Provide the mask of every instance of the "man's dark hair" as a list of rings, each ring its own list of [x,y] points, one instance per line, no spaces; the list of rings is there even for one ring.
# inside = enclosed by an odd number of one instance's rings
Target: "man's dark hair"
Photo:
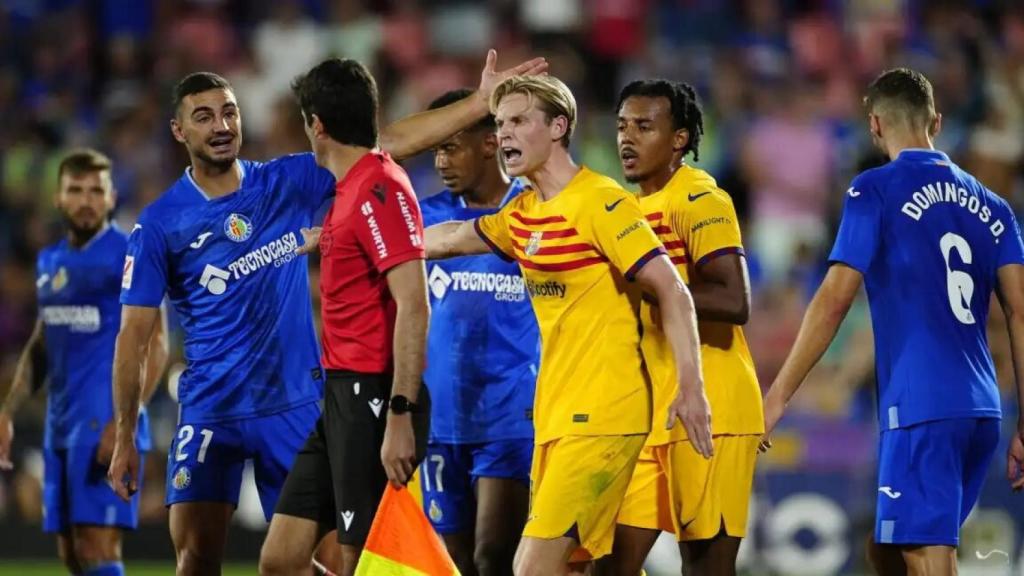
[[[58,168],[58,183],[65,173],[67,173],[77,176],[89,173],[103,171],[110,171],[112,167],[112,162],[107,156],[96,150],[88,148],[82,148],[73,150],[63,157]]]
[[[618,112],[627,98],[632,97],[666,98],[669,102],[674,130],[685,129],[689,135],[688,141],[682,152],[683,157],[692,152],[695,161],[699,159],[699,145],[704,131],[702,110],[694,88],[686,83],[661,79],[633,81],[622,89],[616,108]]]
[[[475,91],[469,88],[457,88],[449,91],[438,97],[429,104],[428,110],[434,110],[456,102],[472,95]],[[491,114],[489,114],[469,128],[472,130],[487,130],[492,132],[496,130],[495,117]]]
[[[924,75],[917,71],[906,68],[897,68],[883,72],[871,83],[864,99],[865,106],[868,112],[882,116],[888,116],[894,121],[904,121],[913,129],[928,128],[936,117],[932,85]]]
[[[378,132],[378,93],[376,83],[367,69],[356,60],[332,58],[322,62],[303,75],[294,80],[292,88],[307,123],[311,126],[314,114],[320,119],[328,136],[341,144],[371,148],[377,146]]]
[[[176,115],[185,97],[214,89],[221,89],[232,90],[230,83],[220,75],[210,72],[195,72],[186,76],[178,82],[173,91],[172,100],[172,109]]]

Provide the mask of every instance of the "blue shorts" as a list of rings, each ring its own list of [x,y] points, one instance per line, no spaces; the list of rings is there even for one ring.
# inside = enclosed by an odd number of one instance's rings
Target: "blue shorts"
[[[470,530],[475,524],[476,500],[474,490],[476,480],[481,477],[519,480],[528,485],[534,444],[532,439],[517,439],[483,443],[459,444],[429,443],[420,471],[424,510],[438,534],[450,534]]]
[[[198,423],[180,422],[168,454],[166,489],[166,505],[170,506],[177,503],[201,501],[226,502],[237,506],[245,460],[252,459],[256,484],[265,518],[269,521],[273,513],[281,488],[297,454],[319,418],[320,410],[315,401],[288,410],[265,416],[214,423]]]
[[[44,449],[43,512],[43,528],[45,532],[65,533],[74,525],[114,526],[126,529],[133,529],[137,526],[138,510],[144,466],[144,453],[139,454],[139,490],[128,503],[119,498],[107,482],[107,466],[96,462],[97,445],[87,446],[75,446],[64,449]]]
[[[879,471],[875,533],[876,542],[882,544],[915,545],[958,545],[960,527],[976,503],[986,474],[999,441],[1000,420],[993,418],[961,418],[927,422],[904,428],[882,431],[880,442]]]

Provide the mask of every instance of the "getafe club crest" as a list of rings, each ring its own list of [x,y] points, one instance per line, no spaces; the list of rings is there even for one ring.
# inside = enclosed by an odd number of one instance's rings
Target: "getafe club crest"
[[[51,288],[53,292],[57,292],[63,289],[67,285],[68,279],[67,269],[61,265],[51,282]]]
[[[443,513],[436,500],[431,499],[429,509],[429,515],[431,519],[435,522],[440,522],[443,518]]]
[[[224,232],[229,239],[236,242],[242,242],[246,240],[251,236],[253,229],[251,221],[246,216],[236,213],[231,213],[225,221],[224,226]]]
[[[172,485],[177,490],[185,490],[191,483],[191,472],[187,466],[180,466],[172,478]]]
[[[540,243],[543,236],[543,231],[536,231],[531,233],[530,238],[526,246],[524,251],[527,256],[533,256],[540,250]]]

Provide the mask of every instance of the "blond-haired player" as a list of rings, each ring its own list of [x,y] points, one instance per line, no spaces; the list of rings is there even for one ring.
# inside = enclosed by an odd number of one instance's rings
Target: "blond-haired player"
[[[672,423],[679,417],[701,453],[711,456],[710,413],[703,389],[693,304],[688,290],[647,222],[636,199],[609,178],[573,163],[568,148],[576,117],[576,103],[569,89],[554,77],[513,77],[500,84],[492,95],[491,107],[495,114],[502,157],[510,175],[527,177],[532,186],[498,212],[472,221],[443,223],[426,230],[427,257],[436,258],[484,252],[488,249],[521,265],[542,336],[541,370],[538,376],[534,411],[536,447],[532,465],[531,510],[515,562],[516,575],[567,574],[568,562],[602,557],[611,550],[617,513],[651,424],[650,394],[641,364],[639,328],[629,283],[634,280],[661,302],[663,324],[679,372],[677,397],[660,416]]]
[[[763,430],[761,393],[742,329],[749,311],[749,286],[737,218],[731,199],[707,172],[683,164],[683,158],[691,152],[696,156],[703,124],[701,111],[692,87],[675,81],[635,81],[622,89],[618,109],[618,145],[626,178],[641,187],[640,206],[693,294],[700,332],[703,373],[714,417],[712,427],[715,457],[705,461],[686,441],[686,430],[653,428],[636,468],[620,514],[613,554],[600,563],[598,573],[637,575],[660,530],[675,533],[690,574],[734,575],[738,549],[746,528],[748,504],[760,434]],[[644,301],[642,308],[644,358],[652,379],[655,410],[662,410],[672,401],[677,370],[663,328],[664,307]]]

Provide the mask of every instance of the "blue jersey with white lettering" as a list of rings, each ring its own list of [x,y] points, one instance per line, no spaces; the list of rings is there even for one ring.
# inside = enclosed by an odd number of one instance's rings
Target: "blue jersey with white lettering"
[[[120,325],[119,287],[128,237],[114,225],[109,225],[80,248],[73,247],[64,239],[42,250],[37,259],[37,294],[39,317],[43,324],[48,376],[48,399],[44,443],[46,448],[61,449],[98,445],[104,426],[113,419],[112,372],[115,343]],[[151,448],[147,419],[141,411],[136,443],[141,451]]]
[[[431,305],[431,320],[427,343],[427,367],[424,378],[432,397],[431,441],[445,443],[472,443],[533,437],[532,409],[539,358],[539,336],[536,322],[519,267],[492,254],[428,261],[428,283]],[[466,220],[493,213],[499,209],[474,209],[467,207],[463,199],[446,190],[420,202],[425,227],[450,220]],[[501,205],[522,191],[522,185],[515,180]]]
[[[193,423],[212,422],[260,416],[282,411],[320,398],[322,387],[322,374],[312,316],[306,257],[293,254],[302,241],[299,228],[311,226],[314,212],[335,193],[332,173],[317,167],[311,154],[294,154],[265,163],[240,160],[243,175],[239,190],[219,198],[208,198],[191,177],[191,168],[164,194],[144,210],[130,237],[120,300],[126,305],[157,306],[166,292],[184,328],[187,368],[180,378],[178,392],[182,419]]]
[[[1015,216],[1007,203],[936,150],[905,150],[887,165],[857,175],[847,193],[843,217],[830,260],[846,264],[864,274],[874,330],[880,423],[883,429],[895,429],[927,421],[963,417],[1000,417],[1000,401],[986,335],[986,322],[991,295],[997,284],[997,268],[1010,264],[1024,264],[1024,250]]]

